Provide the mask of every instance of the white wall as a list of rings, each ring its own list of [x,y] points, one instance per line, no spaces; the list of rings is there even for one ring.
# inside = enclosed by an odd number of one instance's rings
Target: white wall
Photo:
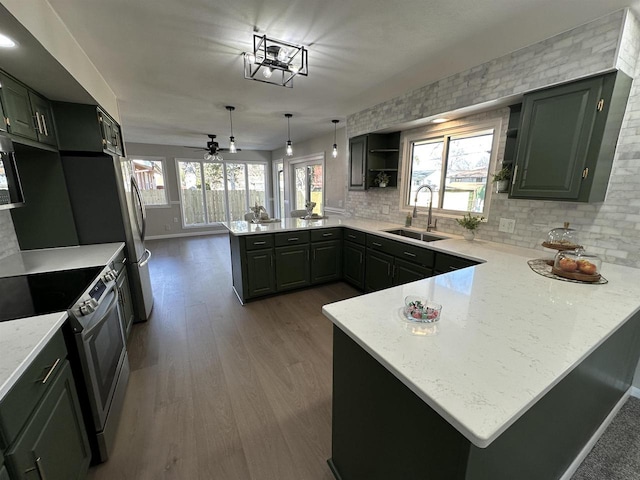
[[[143,156],[161,157],[165,159],[164,166],[166,174],[165,180],[170,203],[168,207],[153,207],[147,208],[147,233],[148,237],[190,235],[208,233],[213,233],[221,231],[220,227],[182,228],[182,217],[175,158],[202,160],[204,152],[186,147],[135,143],[127,142],[125,146],[128,158],[136,155]],[[233,160],[246,161],[271,161],[271,152],[265,151],[243,151],[233,155]],[[231,154],[226,155],[231,159]],[[178,219],[177,223],[173,219]]]

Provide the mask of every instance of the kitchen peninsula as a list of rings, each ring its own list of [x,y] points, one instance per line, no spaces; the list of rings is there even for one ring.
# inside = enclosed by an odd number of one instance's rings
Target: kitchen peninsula
[[[527,260],[539,257],[541,252],[478,241],[442,240],[428,247],[486,260],[479,265],[325,306],[322,312],[334,322],[333,432],[331,467],[340,479],[424,478],[461,479],[560,479],[610,412],[626,399],[640,351],[640,270],[609,264],[602,266],[608,285],[589,285],[564,282],[539,276],[528,267]],[[443,305],[441,321],[433,326],[405,321],[400,313],[407,295],[425,296]]]
[[[566,282],[539,276],[528,267],[527,260],[541,257],[543,252],[480,241],[470,242],[453,238],[426,243],[384,232],[399,226],[356,219],[288,220],[264,225],[241,222],[229,223],[235,284],[240,263],[233,260],[234,240],[267,241],[259,247],[270,247],[268,235],[284,234],[299,241],[305,233],[332,231],[356,232],[419,247],[435,254],[479,264],[324,306],[323,312],[334,324],[334,356],[332,457],[329,464],[339,479],[425,478],[460,479],[561,479],[604,420],[626,400],[640,350],[640,270],[606,263],[601,270],[609,284],[591,285]],[[443,305],[441,321],[433,325],[409,322],[401,315],[405,297],[411,295],[429,298]]]

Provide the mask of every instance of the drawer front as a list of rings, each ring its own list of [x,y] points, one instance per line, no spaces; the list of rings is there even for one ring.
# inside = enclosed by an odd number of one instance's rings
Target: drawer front
[[[396,249],[396,242],[385,238],[372,235],[366,235],[366,245],[369,249],[385,253],[392,255],[395,255]]]
[[[63,366],[67,351],[61,331],[58,331],[30,365],[7,394],[0,404],[0,427],[6,441],[11,444],[26,422],[28,418]]]
[[[342,238],[342,232],[340,228],[330,228],[326,229],[311,230],[310,234],[311,242],[325,241],[332,240],[337,240]]]
[[[267,249],[273,247],[274,243],[274,239],[272,234],[265,234],[261,235],[253,235],[245,236],[245,240],[246,250]]]
[[[396,257],[414,264],[430,268],[433,268],[435,255],[433,251],[428,249],[413,245],[402,243],[404,242],[395,242],[393,255]]]
[[[360,231],[349,229],[344,229],[344,239],[361,245],[366,245],[366,234]]]
[[[459,269],[464,268],[478,264],[478,262],[446,254],[438,253],[435,260],[435,268],[436,272],[440,273],[444,273],[455,270]]]
[[[274,235],[275,239],[275,246],[277,247],[291,245],[296,245],[301,244],[308,243],[310,238],[309,231],[294,231],[290,232],[278,233]]]

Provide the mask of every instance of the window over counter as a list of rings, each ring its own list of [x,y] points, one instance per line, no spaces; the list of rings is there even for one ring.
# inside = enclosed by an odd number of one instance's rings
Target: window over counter
[[[449,128],[446,127],[408,134],[405,138],[404,160],[403,205],[404,209],[413,208],[417,193],[417,205],[420,210],[428,208],[431,195],[429,189],[425,188],[418,192],[421,186],[428,185],[433,189],[433,208],[446,213],[456,214],[470,211],[479,214],[486,214],[488,209],[488,197],[490,189],[491,173],[496,162],[500,124],[499,120]]]
[[[255,204],[265,205],[267,197],[267,162],[212,162],[201,160],[176,159],[183,221],[183,227],[195,227],[212,225],[220,222],[244,220],[244,215],[249,211],[249,207]]]
[[[166,186],[165,171],[164,165],[165,159],[162,157],[139,157],[131,157],[133,169],[133,173],[139,186],[144,204],[149,207],[158,206],[168,206],[169,202]]]

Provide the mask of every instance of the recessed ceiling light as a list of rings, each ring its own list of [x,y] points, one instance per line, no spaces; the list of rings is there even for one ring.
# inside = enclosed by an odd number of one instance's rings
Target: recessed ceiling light
[[[5,48],[12,48],[16,46],[16,42],[9,37],[1,33],[0,34],[0,47]]]
[[[446,118],[436,118],[432,120],[432,123],[443,123],[448,121],[448,119]]]

